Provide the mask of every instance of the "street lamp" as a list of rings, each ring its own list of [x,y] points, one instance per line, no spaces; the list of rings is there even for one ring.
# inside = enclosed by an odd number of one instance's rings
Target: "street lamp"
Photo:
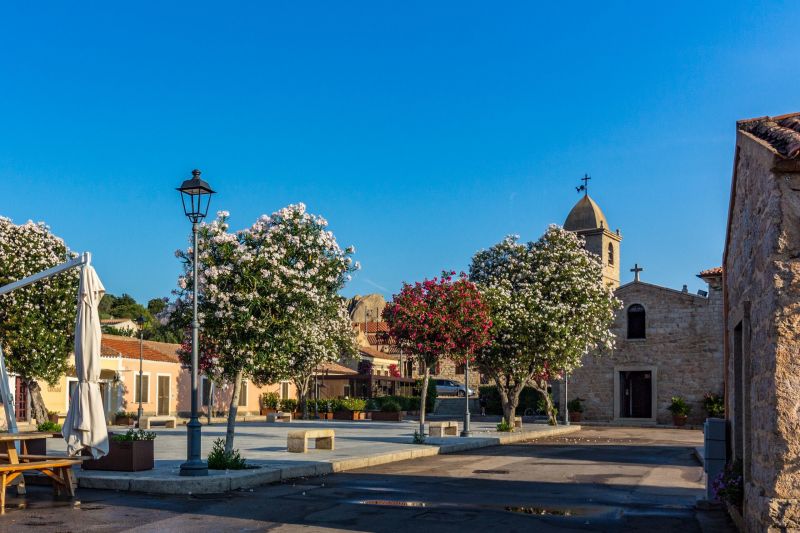
[[[465,401],[466,399],[465,407],[463,429],[460,436],[463,437],[470,437],[471,435],[470,427],[471,415],[469,406],[470,398],[469,391],[470,393],[469,384],[469,358],[468,354],[465,358]]]
[[[198,346],[199,332],[198,309],[197,303],[198,299],[198,224],[207,214],[211,196],[214,192],[207,183],[200,178],[201,171],[196,169],[192,171],[192,178],[184,181],[178,189],[181,195],[185,215],[192,222],[193,242],[193,296],[191,374],[191,416],[187,428],[187,461],[180,466],[180,475],[187,476],[208,476],[207,464],[200,458],[201,444],[201,427],[198,417]]]
[[[137,416],[137,423],[141,428],[141,421],[143,417],[142,399],[143,387],[143,332],[145,320],[143,316],[139,316],[136,322],[139,327],[140,352],[139,357],[139,361],[140,365],[139,372],[138,397],[139,397]]]

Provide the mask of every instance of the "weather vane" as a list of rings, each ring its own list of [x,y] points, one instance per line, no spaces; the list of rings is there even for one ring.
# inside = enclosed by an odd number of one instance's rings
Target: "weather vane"
[[[576,190],[578,193],[583,192],[587,195],[588,195],[588,181],[592,178],[587,174],[580,180],[584,182],[583,183],[582,185],[576,187]]]

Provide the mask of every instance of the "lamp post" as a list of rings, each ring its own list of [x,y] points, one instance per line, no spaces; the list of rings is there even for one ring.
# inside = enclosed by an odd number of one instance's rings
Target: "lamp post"
[[[143,331],[145,320],[143,316],[140,316],[136,321],[139,327],[140,352],[139,357],[139,373],[138,394],[139,402],[138,400],[137,424],[141,428],[140,424],[143,417],[143,409],[142,405],[143,395],[142,397],[143,389]]]
[[[469,405],[470,398],[469,395],[470,390],[469,387],[469,356],[465,356],[465,361],[465,408],[463,430],[460,436],[463,437],[471,437],[470,424],[471,415]]]
[[[214,192],[207,183],[200,178],[201,171],[196,169],[192,173],[192,178],[184,181],[177,190],[180,192],[185,216],[192,222],[193,242],[193,296],[191,374],[191,413],[190,420],[187,426],[187,461],[180,466],[180,476],[208,476],[207,464],[200,458],[201,446],[201,427],[198,417],[198,346],[199,332],[198,309],[198,224],[207,214],[211,196]]]

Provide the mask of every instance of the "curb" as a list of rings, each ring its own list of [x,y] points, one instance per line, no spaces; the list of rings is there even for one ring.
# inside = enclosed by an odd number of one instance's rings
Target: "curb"
[[[530,432],[512,433],[496,437],[480,437],[456,443],[438,442],[431,445],[409,445],[409,449],[366,456],[283,467],[278,469],[262,468],[239,471],[228,471],[199,478],[172,476],[138,476],[100,475],[84,476],[80,470],[76,472],[77,481],[80,488],[183,495],[224,493],[233,490],[246,489],[286,480],[325,475],[373,466],[430,456],[447,454],[488,447],[530,441],[557,435],[569,434],[580,430],[580,425],[571,425]]]

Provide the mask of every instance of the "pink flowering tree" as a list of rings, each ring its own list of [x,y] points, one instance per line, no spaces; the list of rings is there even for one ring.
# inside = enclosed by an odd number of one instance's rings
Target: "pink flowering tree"
[[[489,343],[491,323],[486,306],[477,287],[462,274],[454,281],[455,272],[444,271],[441,277],[412,284],[404,283],[401,290],[384,309],[383,318],[387,321],[390,335],[396,342],[415,354],[423,369],[423,382],[421,390],[419,435],[424,435],[426,397],[431,368],[435,367],[441,358],[450,358],[457,361],[462,361],[473,356],[476,351]]]
[[[359,265],[351,260],[353,248],[341,249],[323,217],[309,214],[303,204],[295,204],[259,218],[252,226],[234,233],[229,231],[228,212],[221,211],[213,222],[201,226],[199,234],[199,310],[201,329],[200,366],[211,379],[233,385],[226,437],[226,451],[232,451],[236,418],[243,378],[258,384],[265,384],[293,378],[293,370],[318,364],[319,358],[310,362],[308,341],[319,342],[323,359],[332,357],[341,332],[338,293]],[[179,278],[181,309],[188,310],[192,295],[191,249],[176,253],[184,261],[184,274]]]

